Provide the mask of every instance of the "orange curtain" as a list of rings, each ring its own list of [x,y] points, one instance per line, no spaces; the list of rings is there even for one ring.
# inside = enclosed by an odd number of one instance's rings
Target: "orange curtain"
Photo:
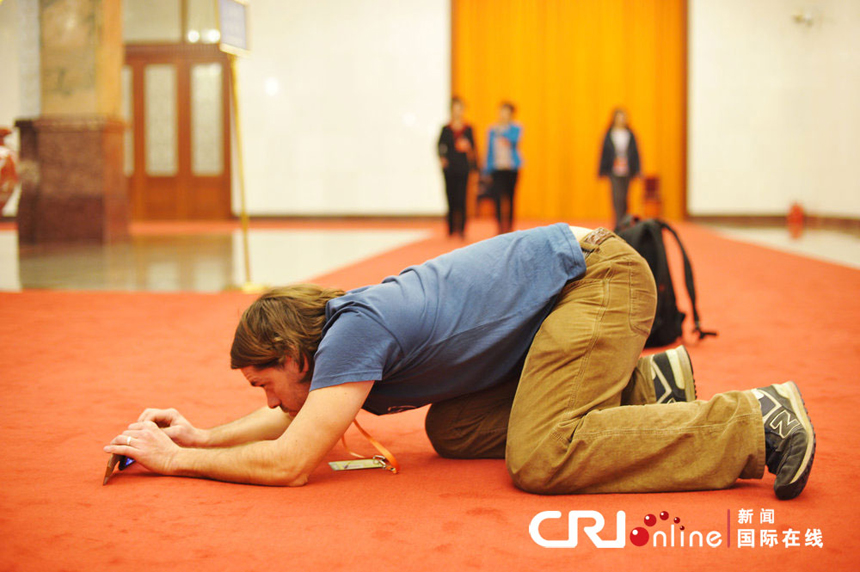
[[[639,146],[643,175],[659,177],[664,217],[675,219],[685,216],[686,176],[686,0],[452,0],[452,92],[467,101],[467,117],[475,127],[480,153],[486,153],[486,129],[496,120],[499,101],[507,99],[518,105],[516,119],[524,128],[520,149],[524,159],[516,200],[518,218],[612,220],[609,181],[596,177],[601,146],[613,107],[625,107]],[[641,214],[643,185],[639,178],[630,187],[630,209]]]

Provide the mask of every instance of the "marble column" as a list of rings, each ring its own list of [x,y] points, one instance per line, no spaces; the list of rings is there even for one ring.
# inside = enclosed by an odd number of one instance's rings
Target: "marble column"
[[[33,173],[23,189],[18,216],[19,240],[24,243],[80,241],[113,241],[127,236],[129,210],[123,166],[123,123],[120,117],[121,95],[121,69],[123,58],[121,3],[117,0],[39,0],[41,79],[41,116],[31,122],[19,122],[22,137],[21,160],[34,163]]]

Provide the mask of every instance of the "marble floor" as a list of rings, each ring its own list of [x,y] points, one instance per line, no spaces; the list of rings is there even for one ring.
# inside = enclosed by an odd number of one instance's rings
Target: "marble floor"
[[[707,225],[726,237],[770,248],[860,269],[860,233],[818,229],[806,229],[799,238],[792,238],[785,227],[744,227],[720,225]]]
[[[216,292],[234,288],[245,283],[242,235],[233,223],[205,230],[166,223],[133,233],[130,241],[112,245],[23,246],[19,248],[16,232],[13,225],[0,228],[0,290],[54,289],[141,291],[183,291]],[[441,223],[367,224],[358,222],[345,225],[309,223],[282,228],[253,228],[248,235],[252,282],[273,285],[300,282],[393,249],[443,233]],[[717,232],[730,238],[860,269],[860,234],[808,229],[800,239],[792,239],[784,228],[750,228],[710,226]]]
[[[0,290],[13,291],[36,288],[59,289],[140,291],[183,291],[216,292],[236,287],[245,283],[242,235],[238,230],[205,233],[133,234],[129,241],[111,245],[23,246],[19,250],[16,231],[0,229]],[[274,285],[301,282],[344,266],[430,236],[430,229],[253,229],[248,233],[252,282]]]

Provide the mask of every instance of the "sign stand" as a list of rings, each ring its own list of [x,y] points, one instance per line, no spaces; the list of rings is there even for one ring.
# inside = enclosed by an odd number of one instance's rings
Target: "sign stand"
[[[247,16],[248,4],[246,0],[217,0],[217,5],[220,40],[219,48],[228,54],[230,69],[231,91],[233,111],[232,115],[235,135],[240,202],[241,233],[242,237],[245,281],[240,288],[244,293],[260,293],[268,288],[264,285],[252,282],[249,242],[249,220],[247,209],[243,151],[238,90],[238,57],[249,55],[248,34],[248,20]]]
[[[249,246],[249,219],[247,211],[244,169],[244,162],[238,99],[237,55],[229,54],[231,78],[231,90],[233,102],[233,108],[234,125],[236,141],[237,163],[240,197],[240,214],[244,264],[245,281],[241,288],[244,293],[256,293],[265,290],[265,286],[254,283],[251,279],[250,253]]]

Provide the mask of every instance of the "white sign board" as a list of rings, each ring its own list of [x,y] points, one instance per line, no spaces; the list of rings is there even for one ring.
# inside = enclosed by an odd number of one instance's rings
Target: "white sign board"
[[[220,34],[220,50],[237,55],[247,55],[250,49],[248,39],[248,5],[247,0],[218,0],[218,15]]]

